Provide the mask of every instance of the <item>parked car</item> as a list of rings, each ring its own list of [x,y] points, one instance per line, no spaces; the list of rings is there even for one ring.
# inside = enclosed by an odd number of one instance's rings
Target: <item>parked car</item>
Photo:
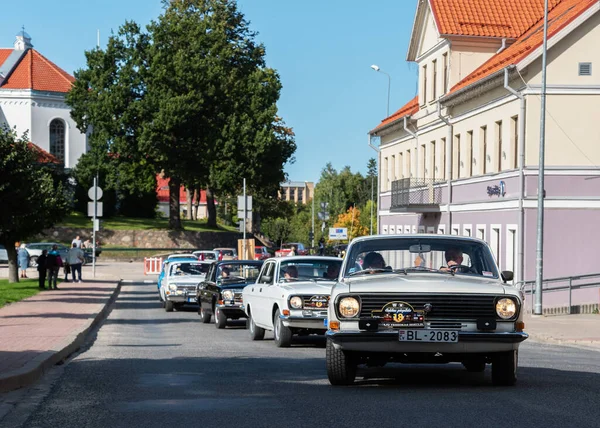
[[[168,255],[167,259],[172,259],[174,258],[181,259],[183,258],[193,260],[198,260],[198,257],[192,253],[181,253],[179,254],[176,253]]]
[[[519,344],[529,337],[523,330],[523,293],[507,283],[514,275],[509,271],[499,272],[490,248],[484,241],[466,237],[424,234],[409,235],[378,235],[355,238],[348,248],[339,280],[332,290],[328,316],[326,355],[327,372],[330,383],[334,385],[348,385],[354,382],[358,365],[381,366],[387,362],[416,363],[441,363],[460,362],[469,372],[482,372],[490,363],[493,385],[514,385],[517,379],[518,353]]]
[[[217,261],[218,259],[219,254],[217,251],[209,250],[200,250],[198,251],[194,251],[193,254],[199,259],[197,260],[210,261]]]
[[[229,319],[236,320],[247,317],[242,306],[241,296],[243,287],[250,283],[254,283],[262,266],[263,261],[222,261],[213,263],[206,278],[199,285],[196,293],[199,304],[199,314],[203,323],[209,323],[214,314],[216,327],[220,329],[225,328]]]
[[[266,330],[273,331],[275,342],[278,347],[287,347],[291,344],[293,335],[301,333],[314,334],[312,333],[324,334],[327,328],[326,321],[331,289],[338,277],[342,262],[340,258],[313,256],[290,256],[292,257],[272,258],[265,261],[256,283],[247,285],[242,292],[244,310],[247,316],[247,324],[252,340],[262,340]]]
[[[218,256],[217,256],[219,261],[224,260],[237,260],[238,258],[237,249],[233,248],[214,248],[213,252],[214,251],[218,252]]]
[[[296,251],[296,255],[309,255],[309,250],[305,248],[304,244],[300,243],[283,243],[279,250],[275,251],[275,257],[283,257],[288,256],[291,251],[292,247],[295,247]]]
[[[8,255],[6,250],[4,246],[0,245],[0,262],[1,264],[8,263]]]
[[[32,243],[26,244],[25,248],[28,252],[30,257],[29,266],[32,267],[37,267],[37,259],[42,253],[45,248],[48,252],[52,250],[53,245],[57,245],[57,249],[62,260],[65,261],[69,250],[68,246],[59,243],[47,242],[42,243]]]
[[[205,278],[210,266],[210,262],[193,261],[182,259],[171,259],[166,267],[166,273],[161,283],[160,292],[165,310],[170,313],[175,309],[180,309],[187,303],[197,304],[196,290],[199,283]]]
[[[256,246],[255,249],[255,260],[263,260],[267,259],[271,257],[271,254],[269,253],[267,248],[263,246]]]

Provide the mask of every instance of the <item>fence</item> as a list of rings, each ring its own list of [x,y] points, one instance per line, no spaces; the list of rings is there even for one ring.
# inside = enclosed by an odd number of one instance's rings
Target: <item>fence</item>
[[[144,275],[159,275],[161,271],[162,267],[163,259],[162,257],[152,257],[148,258],[144,258]]]
[[[442,200],[442,190],[440,186],[441,180],[426,178],[404,178],[392,182],[391,191],[391,209],[406,208],[410,206],[433,206],[441,204]]]
[[[566,309],[566,314],[578,313],[582,313],[581,308],[582,305],[595,307],[597,311],[600,304],[600,273],[562,277],[547,279],[543,280],[542,289],[542,293],[545,297],[550,293],[568,292],[568,302]],[[534,302],[535,298],[535,281],[525,281],[514,285],[522,290],[526,296],[531,301],[530,308],[531,313],[533,313]],[[586,297],[590,300],[595,297],[590,297],[595,294],[596,303],[586,302],[573,305],[573,291],[578,291],[580,290],[590,290],[591,292],[586,293]],[[593,289],[597,289],[597,293],[594,293]],[[572,310],[579,307],[579,310]]]

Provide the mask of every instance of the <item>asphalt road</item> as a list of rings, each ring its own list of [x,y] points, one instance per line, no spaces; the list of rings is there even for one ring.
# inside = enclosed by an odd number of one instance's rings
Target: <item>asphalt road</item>
[[[521,347],[519,379],[516,387],[492,387],[489,366],[484,374],[469,374],[458,364],[435,366],[386,366],[351,387],[331,387],[326,378],[324,341],[321,337],[307,340],[288,349],[276,348],[269,334],[264,341],[251,342],[243,325],[218,331],[213,324],[202,325],[194,307],[181,312],[166,313],[157,301],[156,285],[140,284],[124,285],[113,310],[89,348],[49,375],[36,387],[20,393],[22,404],[0,424],[4,426],[49,427],[290,427],[481,427],[600,427],[600,353],[575,348],[548,346],[525,342]]]

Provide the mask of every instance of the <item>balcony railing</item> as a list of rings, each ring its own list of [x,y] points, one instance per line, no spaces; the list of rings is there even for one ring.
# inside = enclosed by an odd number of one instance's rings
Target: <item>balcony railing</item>
[[[404,178],[392,182],[391,195],[391,210],[396,210],[400,211],[412,208],[423,208],[428,209],[439,207],[442,201],[442,189],[439,185],[444,182],[443,180],[427,178]]]

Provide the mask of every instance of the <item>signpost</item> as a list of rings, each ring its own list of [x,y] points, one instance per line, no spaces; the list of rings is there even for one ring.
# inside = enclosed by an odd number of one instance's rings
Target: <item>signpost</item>
[[[329,228],[329,239],[332,240],[347,240],[348,238],[348,232],[347,228]]]
[[[243,250],[242,259],[247,259],[247,255],[246,232],[247,227],[246,222],[249,217],[251,218],[252,210],[252,196],[246,195],[246,180],[244,177],[243,182],[243,195],[238,197],[238,212],[237,217],[243,219],[240,222],[240,226],[242,230],[243,234],[243,244],[242,248]]]
[[[93,234],[92,253],[93,277],[95,278],[96,245],[96,232],[99,231],[99,221],[98,217],[103,217],[103,203],[98,201],[98,199],[101,199],[103,195],[103,191],[97,184],[98,179],[97,175],[94,179],[93,186],[88,191],[88,195],[92,202],[88,202],[88,216],[92,217]]]

